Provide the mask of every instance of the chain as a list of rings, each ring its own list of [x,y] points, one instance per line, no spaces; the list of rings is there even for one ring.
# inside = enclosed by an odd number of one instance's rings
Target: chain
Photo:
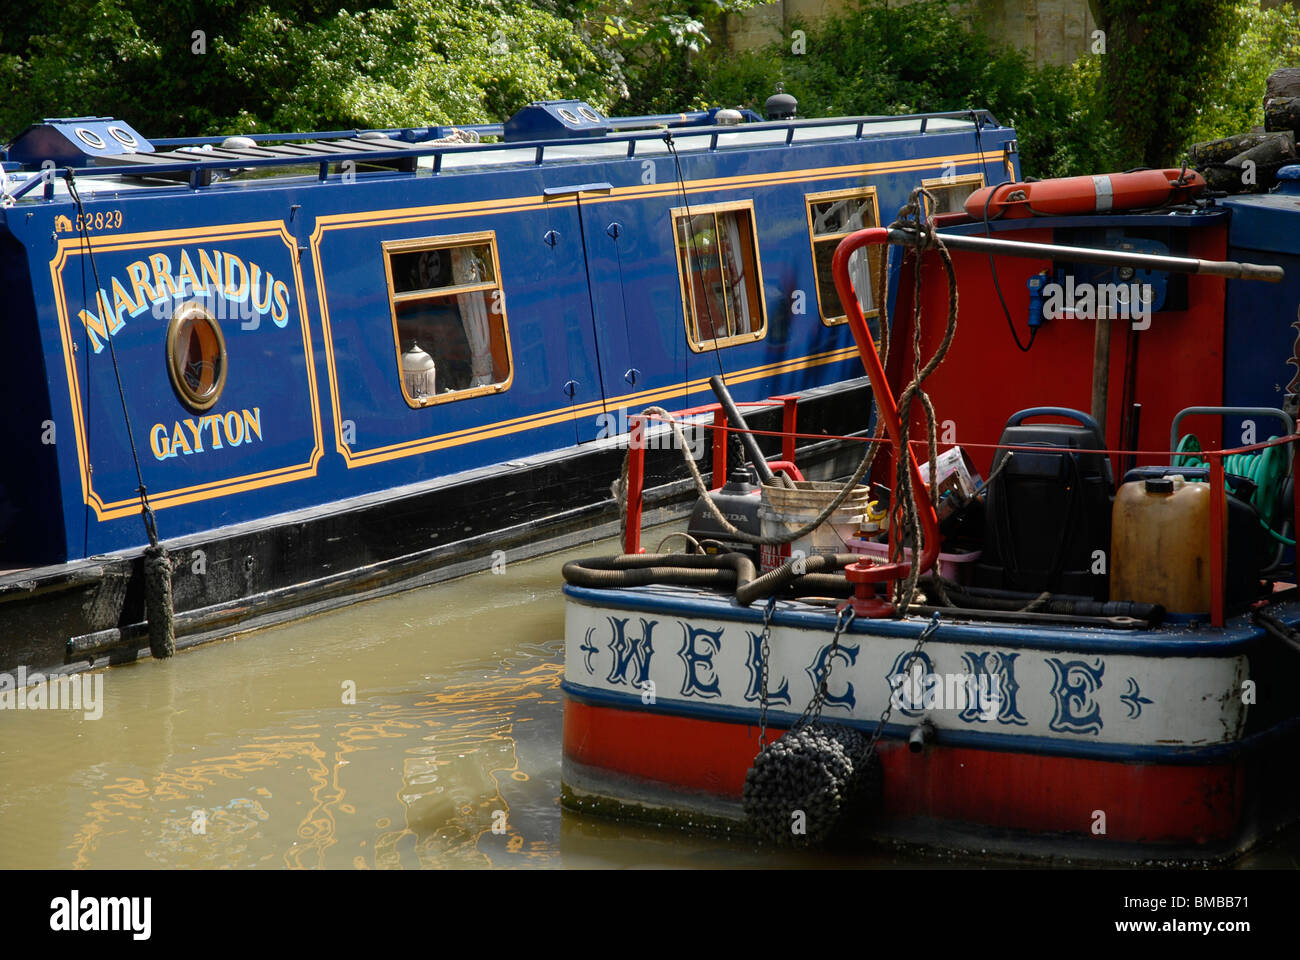
[[[940,614],[936,611],[932,616],[930,623],[926,626],[919,636],[902,671],[903,675],[907,676],[920,651],[923,644],[937,629],[940,623]],[[865,758],[869,759],[873,752],[893,709],[893,696],[887,699],[886,707],[882,712],[865,751]]]
[[[825,668],[817,690],[794,727],[818,721],[827,697],[828,685],[832,670],[835,655],[838,651],[839,638],[855,619],[856,614],[851,606],[845,605],[837,614],[831,643],[825,661]]]
[[[776,608],[776,597],[774,593],[769,597],[764,609],[763,618],[763,630],[761,640],[761,686],[759,750],[765,745],[766,725],[766,717],[768,701],[769,669],[771,622]]]

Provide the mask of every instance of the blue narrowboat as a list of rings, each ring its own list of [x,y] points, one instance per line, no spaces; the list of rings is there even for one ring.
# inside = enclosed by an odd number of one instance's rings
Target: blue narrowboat
[[[804,430],[836,437],[871,427],[872,400],[829,268],[836,243],[852,230],[884,224],[921,182],[954,211],[975,188],[1017,178],[1016,135],[986,112],[805,120],[718,109],[668,116],[609,118],[578,101],[532,103],[501,124],[151,140],[125,122],[103,117],[45,119],[17,135],[3,152],[0,258],[8,348],[0,359],[8,466],[0,480],[0,668],[68,669],[136,656],[146,647],[146,544],[165,547],[179,646],[566,546],[618,522],[607,482],[626,446],[627,410],[706,401],[709,376],[721,375],[740,402],[794,396]],[[669,509],[688,495],[679,451],[663,451],[647,463],[650,504]],[[844,444],[813,439],[798,451],[809,472],[839,470]],[[893,291],[873,289],[877,251],[855,264],[865,316]],[[751,426],[779,423],[779,404],[751,409]]]

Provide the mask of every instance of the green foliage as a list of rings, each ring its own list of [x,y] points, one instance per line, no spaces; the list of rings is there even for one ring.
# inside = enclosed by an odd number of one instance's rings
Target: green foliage
[[[1161,168],[1175,163],[1199,114],[1206,107],[1204,92],[1231,69],[1232,54],[1244,25],[1238,10],[1239,0],[1095,0],[1098,21],[1107,38],[1102,87],[1114,116],[1116,131],[1116,157],[1121,166],[1143,165]]]
[[[1229,52],[1225,69],[1209,76],[1199,95],[1195,114],[1184,139],[1184,146],[1247,132],[1263,122],[1262,106],[1268,76],[1279,67],[1300,65],[1300,11],[1288,4],[1263,10],[1258,3],[1245,0],[1236,7],[1240,33]]]
[[[0,134],[13,135],[39,116],[105,114],[125,119],[147,135],[168,136],[266,129],[300,129],[499,120],[530,100],[577,96],[609,108],[622,88],[616,65],[586,43],[580,28],[560,13],[516,0],[413,0],[370,4],[352,13],[338,0],[218,0],[198,7],[182,0],[14,0],[0,11]],[[203,54],[196,51],[194,31],[202,31]]]
[[[603,109],[613,105],[611,76],[565,18],[521,3],[449,3],[444,0],[404,0],[397,8],[339,13],[318,23],[299,26],[264,9],[248,20],[236,44],[221,40],[217,50],[246,94],[237,125],[244,130],[268,125],[277,129],[494,122],[533,100],[580,97]],[[273,105],[268,118],[264,104]]]

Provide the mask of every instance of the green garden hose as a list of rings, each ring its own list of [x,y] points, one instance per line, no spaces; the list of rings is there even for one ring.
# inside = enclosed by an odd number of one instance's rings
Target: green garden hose
[[[1294,547],[1295,541],[1276,531],[1271,525],[1279,517],[1282,493],[1288,468],[1286,447],[1278,445],[1255,452],[1227,455],[1222,458],[1225,473],[1245,478],[1256,484],[1251,500],[1262,526],[1275,540]],[[1203,451],[1198,439],[1194,434],[1186,434],[1180,439],[1177,449],[1178,455],[1173,458],[1173,465],[1192,468],[1208,468],[1208,461],[1195,455]]]

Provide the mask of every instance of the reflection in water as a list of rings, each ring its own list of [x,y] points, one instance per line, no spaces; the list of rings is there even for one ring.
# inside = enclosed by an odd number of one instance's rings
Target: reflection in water
[[[406,853],[411,866],[545,865],[558,854],[550,839],[527,832],[534,818],[512,814],[510,799],[531,779],[520,767],[515,738],[515,725],[531,723],[532,706],[558,708],[562,663],[555,659],[519,672],[450,685],[407,704],[386,704],[353,712],[333,722],[285,721],[282,732],[254,735],[229,754],[198,759],[148,777],[120,777],[98,791],[72,843],[74,866],[107,866],[97,856],[104,838],[137,831],[126,825],[153,822],[157,836],[146,841],[145,854],[154,866],[252,866],[270,859],[257,841],[265,823],[278,833],[292,828],[294,840],[280,859],[288,867],[342,866],[400,868]],[[402,822],[379,817],[358,846],[373,852],[353,854],[349,862],[327,860],[327,852],[360,829],[356,823],[340,827],[339,817],[359,818],[358,808],[383,786],[383,768],[391,769],[393,751],[400,751],[400,776],[389,783],[404,811]],[[241,793],[219,804],[203,799],[230,791]],[[276,782],[275,792],[261,783]]]
[[[145,661],[104,671],[104,717],[97,722],[59,712],[5,712],[0,725],[0,867],[193,867],[394,868],[558,865],[563,602],[558,589],[561,558],[508,565],[504,575],[479,575],[184,652],[171,661]]]

